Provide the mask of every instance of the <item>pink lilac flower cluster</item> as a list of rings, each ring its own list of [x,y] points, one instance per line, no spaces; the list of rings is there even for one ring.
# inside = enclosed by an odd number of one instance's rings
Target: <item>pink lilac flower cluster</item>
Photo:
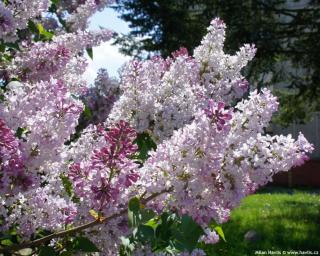
[[[228,220],[231,210],[239,204],[240,200],[271,180],[275,173],[289,169],[306,161],[313,148],[301,133],[296,140],[289,136],[268,136],[264,131],[278,107],[277,100],[268,89],[250,92],[247,99],[239,100],[250,86],[240,72],[254,56],[255,48],[246,44],[234,55],[225,54],[223,50],[226,25],[219,19],[214,19],[208,29],[208,33],[191,57],[183,47],[167,58],[155,57],[145,61],[134,60],[123,66],[119,85],[109,78],[104,70],[100,72],[96,81],[96,90],[93,94],[98,96],[98,109],[103,106],[104,111],[97,110],[96,123],[105,121],[105,124],[89,124],[78,136],[74,136],[84,105],[80,99],[90,106],[95,106],[95,100],[81,75],[87,66],[83,54],[84,50],[97,45],[111,38],[112,32],[106,29],[96,33],[86,31],[89,16],[113,1],[105,0],[57,1],[57,17],[66,21],[66,31],[52,20],[47,19],[46,13],[49,1],[15,1],[0,2],[0,38],[5,42],[17,40],[16,30],[26,28],[28,20],[48,21],[47,25],[57,34],[49,42],[33,42],[32,38],[18,41],[21,50],[12,55],[13,59],[9,65],[1,65],[9,75],[8,80],[14,77],[22,82],[12,81],[1,91],[0,112],[0,205],[1,231],[7,231],[14,226],[23,241],[32,238],[36,231],[44,229],[53,232],[65,229],[67,225],[78,226],[93,220],[92,210],[106,217],[126,211],[128,201],[134,196],[151,196],[159,192],[168,191],[150,200],[146,206],[158,212],[167,210],[190,215],[206,231],[199,241],[212,244],[218,241],[218,235],[207,226],[213,219],[219,224]],[[100,255],[117,255],[120,244],[120,237],[128,234],[126,214],[83,231],[101,250]],[[148,132],[157,143],[157,148],[141,166],[136,163],[133,156],[137,151],[135,140],[138,132]],[[135,255],[164,255],[152,253],[147,247],[136,250]],[[190,253],[180,252],[181,256],[191,255],[195,256],[206,255],[202,250],[197,249]],[[89,93],[80,97],[84,90]],[[59,241],[51,240],[53,245]],[[72,186],[66,189],[66,183]]]
[[[121,121],[106,132],[100,127],[100,131],[103,135],[105,142],[104,146],[93,151],[89,161],[75,162],[69,166],[68,176],[74,185],[76,195],[88,204],[90,208],[109,214],[114,211],[119,203],[120,194],[124,194],[126,189],[136,182],[139,177],[137,170],[137,165],[129,157],[133,155],[137,150],[137,146],[133,142],[136,137],[136,133],[125,121]],[[127,202],[120,202],[124,204]]]
[[[125,121],[120,122],[106,129],[99,125],[97,126],[89,125],[83,132],[83,136],[65,148],[65,160],[67,163],[65,172],[71,182],[72,182],[75,196],[80,200],[77,209],[77,216],[73,223],[80,225],[87,221],[93,220],[88,210],[93,209],[103,215],[108,216],[126,208],[130,198],[137,195],[135,184],[141,176],[137,165],[131,157],[137,152],[137,145],[133,142],[136,138],[136,133]],[[128,224],[125,216],[86,230],[86,233],[90,238],[99,248],[103,248],[104,255],[115,255],[119,248],[119,237],[128,234]]]
[[[15,136],[12,130],[8,128],[2,119],[0,119],[0,172],[0,189],[1,193],[12,193],[20,190],[24,191],[28,189],[32,183],[31,177],[26,174],[24,168],[24,162],[22,153],[20,150],[20,145],[18,140]]]

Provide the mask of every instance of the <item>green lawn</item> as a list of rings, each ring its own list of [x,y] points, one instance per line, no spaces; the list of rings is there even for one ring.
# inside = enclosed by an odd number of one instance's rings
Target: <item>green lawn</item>
[[[242,256],[255,255],[256,250],[266,251],[269,250],[275,251],[292,250],[304,251],[309,250],[318,250],[320,256],[320,190],[292,189],[266,188],[259,192],[244,199],[239,208],[235,209],[232,213],[230,221],[222,226],[226,237],[227,243],[221,242],[213,247],[208,254],[209,256],[214,255]],[[260,235],[260,240],[256,242],[249,242],[244,240],[244,236],[248,230],[254,230]]]

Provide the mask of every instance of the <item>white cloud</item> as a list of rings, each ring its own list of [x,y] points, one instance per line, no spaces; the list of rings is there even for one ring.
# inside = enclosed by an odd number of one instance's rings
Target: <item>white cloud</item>
[[[119,51],[119,47],[111,45],[111,42],[106,42],[97,47],[93,48],[93,61],[87,56],[89,64],[87,70],[84,74],[84,76],[89,83],[93,82],[96,76],[96,74],[99,68],[106,68],[108,71],[110,76],[114,76],[118,77],[118,70],[123,64],[131,59],[130,57],[122,55]]]

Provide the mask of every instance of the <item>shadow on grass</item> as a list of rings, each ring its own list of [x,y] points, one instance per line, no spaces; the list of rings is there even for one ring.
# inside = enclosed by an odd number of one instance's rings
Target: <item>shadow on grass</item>
[[[305,192],[311,194],[316,194],[320,195],[320,188],[308,187],[296,187],[290,188],[286,187],[274,186],[267,186],[259,189],[256,193],[261,194],[271,193],[272,194],[289,194],[289,195],[293,194],[297,192]]]

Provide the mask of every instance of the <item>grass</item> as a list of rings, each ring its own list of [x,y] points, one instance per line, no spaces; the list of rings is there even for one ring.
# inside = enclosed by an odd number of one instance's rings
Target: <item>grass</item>
[[[222,225],[227,242],[222,241],[215,245],[207,252],[209,256],[214,255],[243,256],[254,255],[256,250],[265,251],[271,250],[274,251],[300,251],[315,250],[320,252],[320,190],[292,189],[266,188],[256,194],[245,198],[239,207],[232,212],[230,221]],[[260,239],[255,242],[251,242],[245,241],[244,236],[249,230],[255,230],[259,235]]]

